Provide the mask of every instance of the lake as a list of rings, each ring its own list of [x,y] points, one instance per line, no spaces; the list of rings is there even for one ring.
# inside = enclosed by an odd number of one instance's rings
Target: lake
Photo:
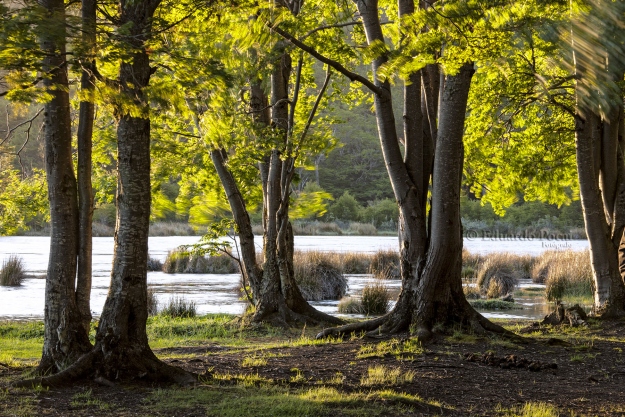
[[[214,313],[240,314],[245,306],[238,291],[239,274],[165,274],[161,272],[148,272],[148,285],[153,289],[161,306],[174,296],[182,296],[197,303],[199,314]],[[43,318],[45,280],[40,278],[28,278],[18,287],[0,287],[0,319],[34,320]],[[546,250],[560,249],[583,250],[589,248],[586,240],[541,240],[488,238],[465,239],[464,247],[472,253],[486,254],[494,252],[510,252],[521,254],[538,255]],[[310,250],[371,253],[381,250],[398,250],[397,237],[379,236],[295,236],[295,250]],[[38,277],[46,273],[49,254],[49,237],[12,236],[0,238],[0,263],[14,253],[23,259],[28,274]],[[91,306],[95,318],[101,313],[108,290],[113,253],[113,237],[99,237],[93,239],[93,283]],[[169,251],[181,245],[197,243],[199,236],[149,237],[149,256],[163,261]],[[522,318],[541,318],[545,313],[547,307],[542,299],[521,299],[516,301],[525,305],[525,309],[508,312],[488,312],[484,314],[489,317]],[[372,278],[366,275],[348,275],[349,295],[358,295]],[[331,314],[336,314],[338,301],[311,302],[318,309]],[[397,281],[386,281],[387,286],[394,291],[398,291],[401,283]],[[262,237],[257,237],[256,241],[259,252],[262,244]],[[527,282],[521,285],[535,285]]]

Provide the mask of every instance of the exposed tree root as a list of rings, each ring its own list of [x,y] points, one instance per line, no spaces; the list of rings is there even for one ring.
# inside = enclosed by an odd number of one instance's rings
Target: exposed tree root
[[[140,379],[152,382],[174,383],[182,385],[188,385],[197,381],[197,375],[167,364],[159,360],[150,349],[144,349],[140,352],[133,349],[119,349],[115,352],[104,353],[101,345],[97,343],[93,350],[79,358],[73,365],[57,374],[18,381],[11,386],[19,388],[32,387],[40,385],[44,387],[55,387],[66,386],[74,384],[79,380],[87,378],[109,381]]]
[[[401,307],[399,301],[395,309],[383,316],[374,319],[332,328],[325,329],[316,336],[318,339],[331,336],[341,337],[354,333],[367,332],[367,336],[372,337],[385,336],[407,331],[412,331],[419,339],[424,341],[429,339],[433,336],[432,325],[426,324],[436,322],[432,320],[425,320],[421,318],[415,319],[400,313],[410,311]],[[485,335],[489,333],[497,334],[522,343],[525,339],[488,320],[476,311],[465,301],[466,305],[461,309],[462,313],[451,315],[441,324],[450,325],[461,325],[480,335]]]
[[[250,323],[269,323],[278,327],[289,327],[293,325],[297,325],[344,324],[344,321],[338,318],[319,311],[306,302],[296,304],[294,308],[291,308],[282,300],[271,306],[262,303],[252,315],[249,320]]]

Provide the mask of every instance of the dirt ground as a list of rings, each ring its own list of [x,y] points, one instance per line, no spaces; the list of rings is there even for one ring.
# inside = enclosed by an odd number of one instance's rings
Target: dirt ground
[[[346,393],[374,389],[375,385],[362,384],[371,367],[383,366],[387,369],[398,369],[413,376],[411,381],[399,381],[391,387],[396,391],[417,395],[426,400],[440,403],[439,407],[427,406],[413,408],[407,415],[494,415],[503,415],[497,410],[517,408],[528,402],[542,402],[556,407],[562,415],[625,416],[625,322],[604,322],[584,329],[540,327],[526,327],[521,333],[527,338],[526,343],[515,343],[499,338],[484,338],[458,333],[439,336],[420,350],[403,334],[390,339],[355,338],[338,343],[270,348],[255,352],[211,344],[202,346],[162,349],[155,352],[169,363],[202,375],[202,380],[208,383],[221,374],[248,374],[287,389],[299,390],[327,383]],[[140,406],[157,387],[136,383],[102,386],[90,381],[82,381],[74,387],[43,390],[9,390],[0,400],[0,415],[28,415],[19,411],[26,398],[31,398],[30,411],[39,416],[69,416],[152,415]],[[92,397],[113,406],[105,411],[89,404],[75,405],[77,393],[84,392],[86,387],[92,390]],[[18,377],[17,371],[0,365],[0,375],[6,382],[7,376]],[[244,357],[263,358],[256,366],[252,359],[248,366],[241,366]],[[192,413],[174,413],[174,415],[206,415],[197,410]],[[229,383],[221,379],[219,385]]]

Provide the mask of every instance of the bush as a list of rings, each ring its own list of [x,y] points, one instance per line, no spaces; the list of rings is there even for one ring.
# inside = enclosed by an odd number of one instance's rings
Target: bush
[[[381,283],[377,282],[375,283],[366,285],[363,289],[361,299],[362,309],[362,313],[368,315],[381,315],[388,312],[390,305],[390,295],[387,288]]]
[[[3,261],[2,266],[0,269],[0,286],[20,286],[22,282],[26,277],[26,275],[22,259],[16,255],[11,255],[7,260]]]
[[[369,223],[378,228],[384,225],[396,225],[398,220],[398,205],[393,199],[384,199],[372,202],[362,211],[361,216],[362,221]]]
[[[347,281],[343,274],[337,255],[314,251],[299,252],[294,253],[294,277],[303,296],[307,301],[336,300],[342,298],[345,294],[347,290]]]
[[[520,256],[508,253],[498,253],[488,255],[484,262],[479,265],[477,277],[477,285],[482,293],[487,295],[488,298],[495,298],[500,297],[512,292],[517,284],[519,279],[526,276],[528,270],[531,263],[531,257],[527,256]]]
[[[147,266],[147,270],[150,271],[162,271],[163,269],[163,264],[157,259],[149,257],[148,259]]]
[[[389,250],[387,251],[380,251],[374,254],[371,259],[370,270],[369,272],[376,278],[383,279],[401,279],[399,255],[396,251]]]
[[[333,218],[345,221],[358,221],[363,209],[356,199],[347,191],[345,191],[342,196],[337,199],[330,207],[328,211]]]
[[[148,315],[150,316],[154,316],[158,314],[158,301],[155,294],[154,290],[152,288],[148,288],[147,293],[147,303]]]
[[[167,304],[161,312],[161,315],[167,316],[173,318],[191,318],[197,316],[197,307],[196,303],[192,301],[188,301],[182,297],[172,297]]]
[[[208,274],[230,274],[240,272],[238,263],[228,255],[224,254],[206,257],[192,254],[180,248],[178,248],[168,253],[167,257],[162,267],[163,272],[168,273],[185,273]]]

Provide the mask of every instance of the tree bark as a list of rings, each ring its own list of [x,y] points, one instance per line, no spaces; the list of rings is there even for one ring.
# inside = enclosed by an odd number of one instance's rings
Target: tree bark
[[[41,37],[41,46],[45,56],[42,69],[50,76],[44,79],[44,85],[52,99],[45,104],[44,117],[44,130],[46,169],[51,221],[50,253],[46,281],[44,322],[45,330],[42,357],[38,369],[40,373],[57,372],[70,364],[91,347],[88,337],[88,333],[81,324],[81,317],[75,296],[75,282],[77,265],[78,235],[78,206],[76,184],[72,159],[72,144],[68,78],[65,57],[65,15],[64,2],[60,0],[44,0],[39,2],[46,12],[46,19],[58,32],[43,31]]]
[[[81,90],[86,98],[80,102],[78,132],[77,136],[78,150],[78,190],[79,212],[79,237],[76,300],[84,328],[89,332],[92,318],[90,304],[92,281],[92,230],[93,202],[94,198],[91,179],[92,171],[92,142],[95,107],[92,97],[95,87],[95,61],[93,57],[96,43],[96,0],[82,0],[82,16],[83,42],[87,48],[89,56],[83,64],[84,68],[81,77]]]

